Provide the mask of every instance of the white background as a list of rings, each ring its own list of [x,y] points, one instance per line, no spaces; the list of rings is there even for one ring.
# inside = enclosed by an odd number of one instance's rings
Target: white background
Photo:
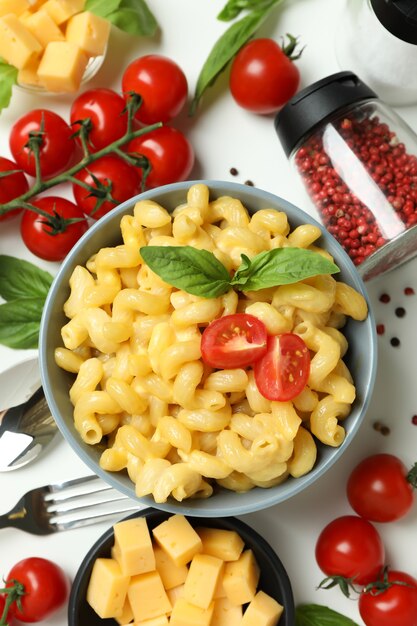
[[[336,465],[312,487],[287,502],[265,511],[245,516],[244,520],[264,535],[274,548],[287,568],[292,582],[296,603],[312,602],[327,605],[339,610],[361,624],[356,601],[344,599],[340,592],[315,590],[322,576],[315,562],[314,549],[316,539],[323,526],[338,515],[351,513],[345,494],[346,478],[356,462],[368,454],[385,451],[397,454],[409,466],[416,460],[417,427],[412,425],[411,418],[417,412],[416,375],[416,330],[417,296],[405,297],[403,291],[406,286],[417,288],[417,260],[367,285],[378,323],[385,323],[386,334],[378,339],[379,353],[377,382],[370,409],[356,438]],[[314,211],[305,196],[300,183],[285,157],[275,133],[272,116],[260,117],[241,110],[232,99],[227,87],[228,72],[225,72],[206,96],[197,116],[190,120],[184,111],[175,124],[187,133],[196,151],[196,165],[190,177],[245,181],[250,179],[259,187],[290,200],[314,216]],[[224,0],[148,0],[161,26],[161,35],[152,39],[136,39],[113,29],[107,58],[101,70],[89,85],[111,87],[118,90],[122,73],[130,60],[150,52],[165,54],[177,61],[187,76],[191,95],[201,67],[211,47],[227,25],[215,20]],[[257,35],[278,38],[288,32],[299,36],[306,47],[299,64],[303,86],[339,70],[334,53],[334,33],[343,5],[342,0],[287,0],[283,9],[273,14]],[[13,564],[24,557],[36,555],[56,560],[73,578],[86,551],[109,525],[105,523],[40,539],[12,529],[0,530],[0,576],[6,575]],[[83,475],[90,472],[60,437],[44,456],[28,467],[12,472],[0,474],[1,512],[6,512],[28,488]],[[386,546],[388,563],[417,577],[416,538],[417,506],[404,520],[378,527]],[[0,154],[9,157],[8,136],[11,125],[28,110],[39,107],[51,108],[68,119],[71,97],[36,97],[15,91],[10,108],[0,116]],[[29,260],[55,274],[58,265],[42,261],[31,255],[20,241],[17,220],[0,226],[0,254],[9,254]],[[36,352],[14,351],[0,346],[0,372]],[[417,131],[417,108],[409,107],[397,110]],[[52,626],[64,626],[67,622],[65,610],[46,622]],[[383,436],[372,427],[377,419],[391,429],[390,436]],[[408,314],[401,320],[394,315],[395,306],[404,306]],[[391,303],[383,305],[378,301],[382,291],[391,294]],[[393,349],[389,340],[394,335],[400,338],[402,346]],[[240,174],[233,178],[228,171],[234,166]]]

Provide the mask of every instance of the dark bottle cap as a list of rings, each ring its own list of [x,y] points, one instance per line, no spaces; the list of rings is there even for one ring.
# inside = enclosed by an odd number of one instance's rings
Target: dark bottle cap
[[[385,28],[395,36],[406,42],[413,44],[417,44],[417,4],[416,0],[370,0],[372,7],[377,18]]]
[[[359,102],[377,98],[376,93],[360,80],[357,75],[349,71],[344,71],[329,76],[314,83],[299,92],[282,108],[275,118],[275,128],[283,148],[288,158],[296,146],[319,125],[330,116],[336,112]]]

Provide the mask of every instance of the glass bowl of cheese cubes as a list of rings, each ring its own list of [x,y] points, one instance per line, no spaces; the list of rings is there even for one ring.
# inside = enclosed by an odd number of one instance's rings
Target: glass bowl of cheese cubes
[[[280,559],[268,543],[248,525],[234,517],[213,520],[166,513],[150,508],[136,513],[118,522],[95,543],[84,559],[74,580],[69,601],[68,626],[87,626],[142,624],[152,626],[262,626],[293,626],[295,618],[293,597],[290,580]]]
[[[89,11],[84,10],[85,0],[0,0],[0,57],[17,69],[17,86],[33,92],[51,94],[74,93],[85,83],[93,77],[102,65],[106,53],[111,24],[105,19]]]

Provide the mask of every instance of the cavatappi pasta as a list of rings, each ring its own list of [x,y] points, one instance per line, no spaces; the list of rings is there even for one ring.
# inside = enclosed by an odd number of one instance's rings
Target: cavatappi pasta
[[[242,253],[250,258],[265,250],[288,246],[312,249],[331,259],[328,252],[315,246],[322,232],[317,226],[305,224],[290,231],[286,213],[266,208],[251,215],[237,198],[223,197],[209,201],[209,189],[203,183],[190,186],[185,203],[170,213],[154,201],[145,200],[137,202],[132,214],[121,217],[122,245],[101,249],[82,267],[76,266],[70,280],[70,295],[63,308],[69,320],[62,329],[63,346],[55,349],[56,364],[77,376],[70,390],[76,428],[86,444],[107,443],[99,463],[105,471],[127,471],[139,496],[150,495],[160,504],[171,496],[180,501],[189,497],[210,497],[216,484],[240,492],[253,488],[277,485],[289,476],[299,477],[310,471],[316,462],[316,439],[330,446],[339,446],[345,438],[343,419],[349,414],[355,395],[355,385],[343,358],[349,345],[341,331],[348,315],[358,321],[367,317],[367,304],[360,293],[329,275],[316,276],[297,283],[244,293],[232,290],[217,299],[194,296],[166,284],[142,262],[139,250],[143,246],[187,245],[211,251],[231,273],[240,265]],[[312,355],[308,385],[292,402],[269,401],[259,393],[251,368],[214,370],[201,361],[201,333],[214,318],[244,311],[261,319],[270,334],[292,332],[302,337]]]

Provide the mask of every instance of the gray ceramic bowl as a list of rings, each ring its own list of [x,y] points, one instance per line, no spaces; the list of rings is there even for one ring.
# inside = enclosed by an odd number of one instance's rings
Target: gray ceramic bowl
[[[40,361],[42,382],[50,409],[64,437],[89,468],[116,489],[136,500],[134,486],[125,473],[110,473],[101,469],[99,465],[100,449],[84,444],[73,426],[73,409],[67,393],[74,377],[58,367],[54,360],[54,348],[62,344],[60,329],[67,321],[63,313],[63,306],[69,295],[69,278],[76,264],[84,265],[90,256],[98,251],[101,247],[117,245],[120,241],[119,223],[122,216],[131,213],[135,203],[139,198],[155,200],[168,209],[172,209],[185,201],[187,188],[195,182],[204,182],[209,186],[212,199],[224,195],[229,195],[240,199],[251,212],[269,207],[287,212],[292,229],[303,223],[317,223],[308,215],[290,203],[272,194],[259,189],[236,183],[217,181],[188,181],[153,189],[127,201],[102,218],[86,232],[65,259],[49,292],[42,317],[40,337]],[[157,506],[161,510],[195,516],[218,517],[243,514],[263,509],[284,501],[308,487],[333,466],[353,439],[364,417],[373,389],[377,362],[375,324],[371,311],[365,322],[349,321],[343,330],[349,342],[349,349],[345,359],[354,378],[357,389],[357,396],[351,412],[344,422],[346,438],[340,447],[335,448],[318,444],[318,459],[312,471],[301,478],[294,479],[290,478],[282,484],[268,489],[257,488],[242,494],[220,489],[208,499],[185,500],[181,503],[171,500]],[[366,297],[366,292],[363,283],[350,259],[333,237],[322,227],[323,233],[321,244],[331,253],[341,270],[337,277],[352,286]],[[146,506],[156,506],[151,497],[144,497],[139,501]]]

